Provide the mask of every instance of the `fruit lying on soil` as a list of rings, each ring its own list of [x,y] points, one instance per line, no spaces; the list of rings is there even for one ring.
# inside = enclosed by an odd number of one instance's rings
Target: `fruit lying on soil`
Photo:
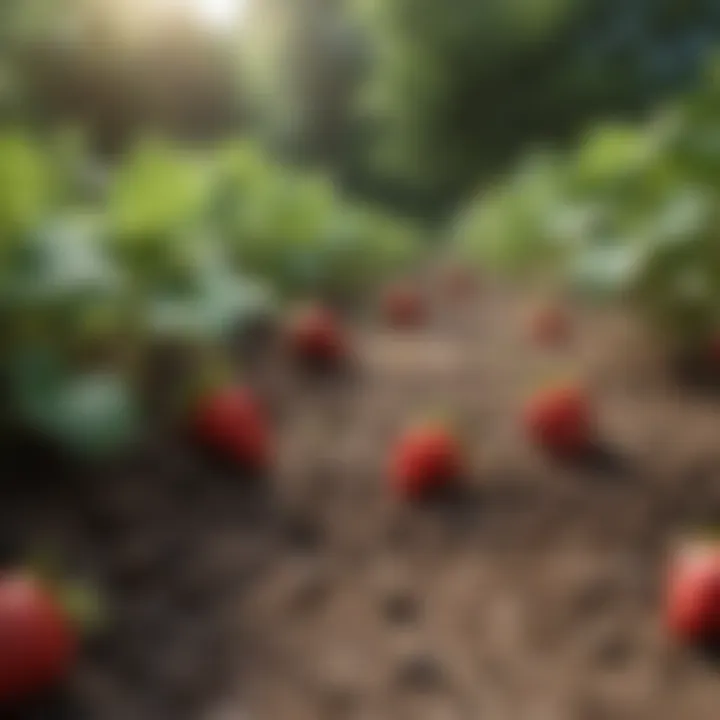
[[[383,313],[388,323],[397,328],[418,327],[426,320],[427,310],[423,297],[412,285],[398,284],[388,289],[383,298]]]
[[[425,498],[453,484],[460,479],[464,469],[462,449],[457,439],[445,428],[439,425],[427,424],[410,429],[400,438],[392,450],[389,473],[390,484],[394,492],[402,498],[414,500]]]
[[[566,342],[571,336],[571,322],[567,314],[560,306],[553,304],[548,304],[536,308],[530,315],[528,321],[528,332],[531,339],[541,346],[556,346]]]
[[[320,305],[313,305],[305,308],[292,317],[287,330],[289,347],[292,354],[299,360],[307,364],[318,366],[332,366],[340,363],[348,357],[348,343],[344,329],[339,320],[331,310]]]
[[[272,461],[271,432],[268,421],[260,404],[247,388],[231,386],[216,389],[203,395],[196,404],[193,419],[195,434],[199,441],[205,446],[232,460],[244,469],[261,472],[267,470]]]
[[[594,440],[594,421],[592,403],[586,391],[580,386],[573,384],[566,384],[544,388],[531,397],[525,406],[523,419],[527,435],[538,445],[553,454],[565,457],[576,457],[581,456],[591,450]]]
[[[671,561],[666,581],[665,600],[665,623],[668,631],[674,638],[687,643],[717,643],[720,639],[720,541],[696,541],[685,544],[677,551]]]
[[[78,642],[69,618],[54,597],[35,580],[28,575],[12,573],[0,577],[0,707],[22,701],[52,688],[63,680],[73,668]]]

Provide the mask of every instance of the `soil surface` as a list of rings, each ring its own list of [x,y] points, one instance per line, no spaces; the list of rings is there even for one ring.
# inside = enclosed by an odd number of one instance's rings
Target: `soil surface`
[[[720,520],[720,399],[678,386],[634,325],[624,318],[578,310],[575,335],[565,347],[543,351],[528,341],[523,322],[526,298],[488,285],[471,300],[454,302],[432,287],[434,315],[426,329],[407,332],[389,331],[371,319],[355,321],[356,366],[345,377],[309,377],[286,366],[281,354],[270,347],[245,373],[273,410],[278,430],[278,462],[270,478],[252,481],[204,457],[176,433],[161,434],[132,457],[100,469],[63,473],[45,451],[4,458],[0,525],[10,546],[54,548],[82,575],[96,581],[108,600],[109,628],[89,644],[68,689],[17,714],[17,718],[121,720],[716,720],[720,703],[720,669],[709,660],[666,640],[660,620],[661,585],[667,548],[680,532]],[[383,471],[393,438],[409,420],[430,412],[453,418],[472,458],[466,486],[450,497],[420,506],[402,505],[388,495]],[[542,381],[569,373],[581,376],[595,394],[603,448],[592,461],[571,467],[549,460],[527,442],[518,421],[524,396]]]

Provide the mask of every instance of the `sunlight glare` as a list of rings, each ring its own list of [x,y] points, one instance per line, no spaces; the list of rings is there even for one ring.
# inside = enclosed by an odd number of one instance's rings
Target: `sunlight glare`
[[[194,10],[200,20],[210,26],[220,29],[226,28],[236,23],[241,22],[245,14],[247,7],[248,0],[190,0]]]

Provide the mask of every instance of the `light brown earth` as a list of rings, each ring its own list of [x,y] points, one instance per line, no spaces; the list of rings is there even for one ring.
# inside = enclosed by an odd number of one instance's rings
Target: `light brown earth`
[[[107,635],[90,644],[66,696],[22,717],[125,720],[717,720],[720,704],[720,669],[706,659],[665,639],[660,617],[663,564],[669,542],[688,527],[720,521],[720,399],[690,391],[670,377],[629,321],[578,310],[575,337],[564,350],[540,350],[526,339],[522,320],[525,304],[516,293],[487,286],[471,301],[456,303],[435,292],[433,319],[426,329],[404,334],[385,330],[373,319],[355,321],[356,370],[350,378],[308,379],[285,367],[281,355],[270,350],[247,376],[274,409],[279,437],[277,470],[264,481],[252,482],[210,462],[177,437],[159,438],[133,458],[104,470],[59,477],[51,462],[6,461],[0,523],[27,547],[43,539],[61,549],[79,570],[96,579],[108,598],[113,617]],[[453,417],[467,445],[472,469],[465,488],[451,497],[421,507],[403,506],[388,495],[383,468],[392,438],[410,418],[440,411]],[[529,445],[518,422],[523,397],[541,381],[570,372],[583,378],[595,395],[605,454],[582,467],[557,464]]]

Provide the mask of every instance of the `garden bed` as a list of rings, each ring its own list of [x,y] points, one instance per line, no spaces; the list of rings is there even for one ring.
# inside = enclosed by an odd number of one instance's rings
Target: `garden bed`
[[[95,580],[107,598],[109,626],[88,648],[68,690],[28,711],[27,718],[81,717],[93,720],[287,720],[361,718],[400,720],[490,719],[703,720],[715,717],[720,695],[716,666],[665,639],[660,620],[660,587],[668,542],[685,529],[720,520],[720,400],[682,388],[668,376],[627,319],[582,313],[567,349],[533,349],[523,332],[524,298],[501,287],[486,287],[475,301],[458,306],[438,299],[429,328],[403,334],[382,329],[372,321],[356,323],[357,369],[343,378],[307,378],[286,367],[280,353],[272,349],[246,375],[268,401],[279,428],[278,467],[269,479],[250,482],[198,453],[183,438],[159,433],[128,459],[91,470],[64,469],[42,452],[5,453],[2,475],[7,494],[0,508],[0,524],[11,548],[52,547],[78,572]],[[391,500],[382,476],[392,436],[411,418],[440,409],[454,415],[472,457],[467,486],[450,497],[417,508]],[[567,371],[579,371],[597,397],[604,443],[602,457],[570,468],[545,458],[527,442],[517,421],[524,396],[546,377]]]

